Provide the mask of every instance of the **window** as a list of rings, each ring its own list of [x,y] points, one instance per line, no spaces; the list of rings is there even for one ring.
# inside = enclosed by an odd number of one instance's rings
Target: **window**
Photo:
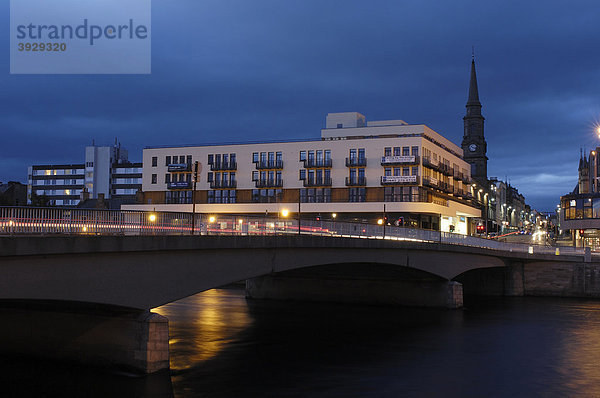
[[[208,162],[206,162],[210,165],[214,164],[214,156],[213,154],[209,154],[208,157]]]
[[[232,154],[230,154],[230,162],[232,165],[236,163],[236,154],[234,153]]]
[[[357,153],[356,149],[350,149],[349,156],[351,160],[355,160],[356,158]]]
[[[181,164],[185,164],[186,160],[186,159],[185,155],[180,155],[179,158],[179,163]]]
[[[252,174],[252,181],[257,181],[259,177],[258,171],[253,171]]]
[[[192,157],[191,155],[187,155],[186,159],[186,163],[189,164],[193,163],[192,162]]]
[[[412,146],[411,151],[411,155],[416,156],[420,155],[419,154],[419,147],[417,146]]]
[[[409,176],[410,174],[410,168],[406,167],[405,166],[402,170],[402,175],[405,176]]]
[[[412,167],[411,174],[411,175],[416,176],[418,175],[418,167]]]
[[[384,149],[384,156],[391,156],[391,147],[387,147],[385,148]]]
[[[364,160],[365,158],[365,149],[363,148],[359,148],[358,151],[358,156],[359,160]]]
[[[165,183],[168,184],[170,183],[170,174],[166,173],[168,174],[165,174]]]
[[[343,128],[343,124],[341,123],[337,123],[337,128]]]
[[[354,187],[349,189],[349,202],[365,202],[366,198],[366,189],[364,188],[358,187]]]
[[[255,153],[253,153],[252,159],[254,160],[251,160],[255,163],[257,163],[259,160],[259,155],[256,151]]]
[[[171,164],[171,156],[166,156],[165,161],[165,166],[167,166]]]
[[[279,162],[277,163],[282,162],[282,152],[276,152],[276,161]]]
[[[306,169],[301,169],[299,172],[299,179],[301,180],[305,180],[306,178]]]
[[[394,146],[393,151],[394,156],[400,156],[401,154],[401,148],[399,147],[395,147]]]
[[[395,167],[393,170],[394,176],[400,176],[401,174],[401,169],[399,167]]]
[[[305,161],[307,159],[306,155],[306,151],[300,151],[299,156],[299,160],[301,161]]]
[[[151,163],[152,161],[152,167],[157,167],[157,157],[152,157]],[[93,163],[92,162],[92,166],[88,166],[91,167],[93,167]],[[91,163],[90,161],[89,163]]]
[[[392,169],[390,168],[385,168],[384,171],[384,175],[387,176],[391,176],[392,174]]]
[[[152,174],[151,177],[151,184],[156,184],[157,182],[157,174]]]
[[[410,149],[407,145],[406,147],[402,147],[402,156],[409,156],[410,154]]]

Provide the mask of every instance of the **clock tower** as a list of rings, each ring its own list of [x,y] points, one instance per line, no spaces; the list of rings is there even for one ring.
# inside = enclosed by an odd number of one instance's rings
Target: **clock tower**
[[[488,159],[486,155],[487,149],[487,144],[484,137],[484,118],[481,113],[482,106],[479,100],[476,74],[474,58],[472,59],[468,100],[466,106],[466,114],[463,119],[464,121],[464,134],[462,143],[462,147],[464,154],[464,160],[468,162],[471,166],[471,175],[475,182],[483,186],[487,186],[487,163]]]

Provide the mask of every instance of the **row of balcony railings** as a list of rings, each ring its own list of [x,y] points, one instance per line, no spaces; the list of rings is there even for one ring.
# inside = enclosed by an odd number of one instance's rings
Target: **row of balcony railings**
[[[234,179],[230,179],[228,180],[213,180],[209,182],[210,188],[213,189],[235,189],[237,186],[237,181]]]
[[[263,179],[255,180],[255,184],[256,188],[278,188],[283,187],[283,179],[279,178],[274,178],[276,179]]]
[[[310,159],[305,159],[303,160],[304,168],[331,168],[332,166],[332,159],[316,159],[308,158]]]
[[[441,162],[433,162],[429,157],[423,157],[423,166],[428,167],[445,175],[452,177],[456,180],[461,180],[466,183],[470,183],[469,176]],[[419,155],[407,155],[405,156],[383,156],[381,159],[381,166],[394,165],[412,165],[421,163]],[[332,167],[332,159],[303,159],[304,168],[328,168]],[[256,169],[260,170],[265,169],[283,169],[283,160],[262,160],[254,162]],[[233,161],[227,162],[214,162],[210,164],[210,171],[220,171],[237,170],[237,162]],[[347,157],[345,163],[347,167],[365,167],[367,164],[367,159],[363,157]],[[168,172],[187,172],[191,171],[192,167],[190,163],[174,163],[168,165]]]
[[[334,219],[328,221],[322,220],[318,221],[301,219],[300,226],[297,219],[290,214],[286,217],[278,216],[279,213],[267,213],[263,215],[227,215],[195,214],[183,212],[69,209],[59,208],[0,207],[0,236],[31,235],[123,235],[127,236],[166,235],[264,235],[284,235],[295,234],[364,239],[379,239],[447,244],[483,248],[501,251],[535,254],[574,255],[585,255],[585,248],[571,247],[558,247],[530,244],[507,243],[495,240],[453,233],[413,228],[360,223],[339,222]]]
[[[258,161],[254,162],[257,170],[270,169],[283,169],[283,161],[281,160],[260,160],[262,161]]]
[[[226,162],[214,162],[210,164],[210,170],[213,171],[220,171],[237,170],[237,162],[235,161],[228,161]]]
[[[304,179],[303,180],[303,186],[306,187],[328,187],[332,186],[332,179],[327,177],[319,178],[312,178],[308,177]]]

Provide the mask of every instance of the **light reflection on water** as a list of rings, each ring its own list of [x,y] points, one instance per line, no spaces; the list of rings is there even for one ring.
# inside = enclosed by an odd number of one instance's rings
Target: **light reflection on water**
[[[167,305],[153,309],[153,311],[167,317],[170,323],[177,326],[170,328],[170,351],[175,354],[171,356],[171,369],[177,371],[188,368],[213,358],[229,344],[233,342],[237,333],[251,325],[252,321],[249,315],[245,299],[241,297],[238,290],[213,289]]]
[[[470,300],[465,309],[457,311],[250,300],[246,301],[243,290],[213,290],[163,307],[156,311],[170,318],[172,379],[175,396],[230,397],[509,397],[600,397],[600,302],[580,300],[523,298]]]

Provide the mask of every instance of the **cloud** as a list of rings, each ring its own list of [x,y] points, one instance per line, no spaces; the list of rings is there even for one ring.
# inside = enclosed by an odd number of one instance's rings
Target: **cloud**
[[[582,1],[565,2],[525,3],[511,0],[500,3],[474,1],[328,1],[306,0],[301,2],[223,0],[153,2],[153,73],[149,76],[0,76],[0,129],[2,135],[0,180],[23,179],[29,164],[83,161],[83,146],[92,141],[111,144],[117,135],[135,160],[141,159],[141,148],[151,145],[318,137],[327,112],[359,111],[372,120],[400,118],[412,123],[424,123],[457,143],[462,140],[462,118],[467,94],[471,46],[475,44],[480,92],[486,124],[490,176],[509,177],[534,207],[552,208],[559,195],[573,189],[580,146],[591,148],[598,143],[593,128],[600,112],[596,88],[600,82],[600,52],[596,51],[600,28],[595,22],[595,5]],[[0,17],[8,18],[8,4],[0,7]],[[2,58],[8,71],[7,51]],[[8,47],[6,35],[0,41]]]

